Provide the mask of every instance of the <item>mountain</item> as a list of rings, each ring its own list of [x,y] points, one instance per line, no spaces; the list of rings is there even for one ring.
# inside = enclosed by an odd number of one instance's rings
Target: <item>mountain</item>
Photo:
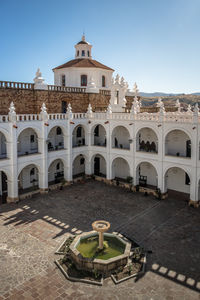
[[[166,93],[158,92],[150,93],[140,92],[140,94],[139,92],[140,96],[145,97],[163,97],[178,96],[183,96],[186,94],[182,93]],[[195,92],[197,93],[192,93],[189,95],[200,95],[200,92]]]

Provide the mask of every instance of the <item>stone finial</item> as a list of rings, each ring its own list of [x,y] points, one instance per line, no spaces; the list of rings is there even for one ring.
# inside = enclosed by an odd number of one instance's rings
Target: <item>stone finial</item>
[[[193,114],[198,116],[199,112],[199,107],[197,102],[194,107]]]
[[[83,33],[82,37],[82,41],[85,41],[85,34]]]
[[[115,84],[119,84],[120,77],[118,73],[115,78]]]
[[[87,111],[88,114],[92,114],[93,113],[91,104],[89,103]]]
[[[67,111],[68,115],[70,113],[72,113],[72,108],[70,102],[67,107]]]
[[[157,107],[161,107],[163,104],[161,96],[160,98],[159,96],[158,101],[156,104]]]
[[[86,90],[87,93],[98,93],[99,91],[99,90],[96,86],[95,82],[92,76],[91,76],[88,84]]]
[[[134,98],[134,101],[132,102],[131,113],[136,114],[140,112],[140,104],[138,100],[138,98],[136,95]]]
[[[41,109],[42,114],[43,113],[47,113],[47,109],[45,103],[43,103]]]
[[[139,91],[138,87],[135,81],[133,88],[133,91],[136,97],[137,95],[138,97]]]
[[[192,113],[191,105],[189,104],[187,108],[187,113]]]
[[[115,84],[115,80],[113,76],[111,79],[111,84],[114,85]]]
[[[15,107],[13,102],[11,102],[10,105],[9,110],[9,114],[15,114],[16,115]]]
[[[38,68],[36,72],[36,77],[34,79],[34,83],[37,84],[43,84],[44,82],[44,77],[43,79],[42,74],[39,68]]]
[[[125,85],[125,81],[123,76],[122,75],[120,82],[120,84],[123,88]]]
[[[110,102],[107,108],[107,112],[108,114],[112,114],[112,108]]]
[[[160,115],[164,115],[165,113],[165,109],[163,101],[161,101],[160,110]]]
[[[125,109],[127,102],[127,101],[125,97],[123,99],[123,106]]]
[[[179,112],[180,112],[180,108],[181,108],[179,99],[177,99],[176,102],[175,106],[177,107],[178,111]]]

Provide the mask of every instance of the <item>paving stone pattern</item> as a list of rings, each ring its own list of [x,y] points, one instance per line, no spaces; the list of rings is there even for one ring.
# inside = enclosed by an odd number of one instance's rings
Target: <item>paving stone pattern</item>
[[[121,188],[108,186],[100,182],[89,181],[70,186],[61,191],[54,191],[44,195],[38,195],[30,199],[22,201],[17,204],[5,204],[0,207],[0,299],[11,299],[15,300],[32,299],[58,299],[94,299],[143,300],[147,299],[158,300],[171,300],[175,299],[186,300],[200,299],[200,209],[189,208],[184,198],[173,194],[166,200],[159,201],[150,196],[146,197],[141,194],[128,191]],[[111,231],[119,231],[138,241],[148,250],[152,250],[153,254],[148,254],[147,263],[147,272],[139,278],[130,280],[115,286],[111,279],[106,279],[102,287],[67,281],[53,262],[57,257],[54,252],[64,239],[70,234],[79,234],[84,231],[91,231],[91,223],[98,219],[105,219],[111,223]]]

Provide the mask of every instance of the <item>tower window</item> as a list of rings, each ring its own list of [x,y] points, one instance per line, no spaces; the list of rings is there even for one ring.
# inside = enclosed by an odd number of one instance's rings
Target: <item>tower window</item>
[[[62,113],[66,113],[67,108],[67,104],[66,101],[62,101]]]
[[[79,56],[79,49],[77,52],[77,56]]]
[[[61,135],[62,133],[62,131],[60,127],[57,127],[56,132],[57,135]]]
[[[105,87],[106,83],[105,85],[105,76],[103,74],[102,79],[102,87]]]
[[[88,56],[89,57],[90,56],[90,52],[88,51],[87,50]]]
[[[87,86],[87,75],[81,75],[81,86]]]
[[[65,86],[65,75],[62,75],[61,80],[61,85],[64,86]]]
[[[85,50],[82,50],[82,56],[85,56]]]

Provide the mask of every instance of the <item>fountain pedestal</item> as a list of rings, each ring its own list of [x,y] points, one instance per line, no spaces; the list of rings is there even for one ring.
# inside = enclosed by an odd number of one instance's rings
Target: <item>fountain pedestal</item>
[[[107,231],[110,227],[110,223],[106,221],[102,220],[100,220],[93,222],[92,225],[93,230],[97,231],[99,235],[99,249],[103,250],[103,244],[104,240],[103,233]]]

